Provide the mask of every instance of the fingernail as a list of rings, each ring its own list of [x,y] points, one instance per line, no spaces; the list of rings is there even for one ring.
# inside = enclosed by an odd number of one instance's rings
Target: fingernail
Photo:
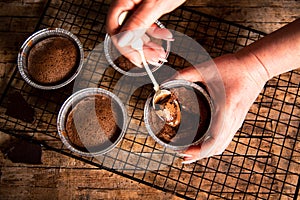
[[[176,39],[172,38],[165,38],[166,41],[174,41]]]
[[[196,159],[194,159],[190,160],[182,161],[182,164],[189,164],[193,163],[197,161]]]
[[[128,11],[125,11],[123,12],[119,15],[118,22],[119,25],[122,25],[126,17],[127,17]]]
[[[164,58],[159,58],[160,61],[164,62],[168,62],[168,60]]]
[[[131,61],[133,64],[140,68],[143,68],[142,64],[134,62],[135,61]]]
[[[147,61],[148,63],[154,66],[158,66],[157,67],[161,66],[161,64],[157,62]]]
[[[191,158],[193,156],[189,154],[185,154],[181,153],[180,154],[176,154],[181,157],[186,157]]]
[[[145,44],[146,43],[150,42],[151,41],[150,37],[145,34],[142,36],[142,39]]]
[[[133,37],[134,39],[134,34],[130,31],[125,32],[127,33],[122,33],[121,37],[118,39],[118,44],[121,48],[122,47],[129,45],[130,41],[132,41]]]

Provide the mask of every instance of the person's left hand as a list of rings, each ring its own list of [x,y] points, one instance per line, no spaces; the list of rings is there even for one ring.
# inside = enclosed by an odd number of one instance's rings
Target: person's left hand
[[[183,152],[184,160],[183,164],[186,164],[194,162],[200,159],[220,154],[223,152],[232,140],[235,134],[241,126],[249,109],[259,94],[268,78],[265,70],[253,55],[249,54],[250,55],[229,54],[229,55],[222,56],[213,60],[220,74],[222,80],[213,80],[208,73],[206,79],[203,78],[206,74],[200,74],[196,67],[191,67],[180,71],[176,78],[177,79],[185,79],[192,82],[203,82],[208,86],[207,82],[214,83],[218,81],[222,81],[225,89],[225,104],[221,108],[222,117],[224,117],[222,126],[216,127],[213,123],[212,126],[211,135],[205,141],[198,145],[189,148]]]

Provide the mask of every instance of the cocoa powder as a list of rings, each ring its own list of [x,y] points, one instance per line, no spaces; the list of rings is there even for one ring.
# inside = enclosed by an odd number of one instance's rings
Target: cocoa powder
[[[93,96],[84,98],[84,99],[77,103],[75,107],[72,109],[68,115],[66,125],[67,138],[71,141],[72,145],[78,148],[83,149],[87,149],[90,151],[97,150],[105,148],[112,143],[116,141],[121,132],[119,126],[122,119],[116,115],[121,112],[117,105],[112,102],[110,98],[104,95],[95,95]]]
[[[67,38],[63,37],[50,37],[45,39],[44,39],[33,46],[30,51],[27,59],[28,73],[34,81],[43,84],[51,84],[59,82],[70,76],[78,64],[79,60],[79,50],[72,41]]]

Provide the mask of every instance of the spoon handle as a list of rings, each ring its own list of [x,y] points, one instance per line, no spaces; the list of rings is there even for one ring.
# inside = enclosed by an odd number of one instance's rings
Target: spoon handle
[[[154,90],[157,92],[159,89],[159,85],[153,75],[151,69],[150,71],[149,65],[148,65],[143,52],[143,41],[141,39],[137,39],[131,46],[133,46],[131,47],[138,51],[141,57],[142,61],[143,64],[145,69],[146,69],[146,71],[154,86]]]

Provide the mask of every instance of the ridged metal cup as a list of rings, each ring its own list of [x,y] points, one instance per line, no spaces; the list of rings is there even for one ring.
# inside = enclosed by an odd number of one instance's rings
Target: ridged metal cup
[[[74,152],[83,156],[95,156],[103,154],[108,152],[118,145],[118,144],[124,136],[127,128],[128,122],[128,117],[126,109],[124,105],[120,99],[116,95],[111,92],[101,88],[87,88],[78,91],[70,96],[64,103],[61,108],[58,115],[57,122],[57,129],[62,142],[68,149]],[[120,113],[116,113],[117,117],[121,117],[122,120],[119,122],[117,122],[117,126],[119,127],[121,131],[117,137],[114,141],[108,141],[110,145],[105,145],[105,147],[99,147],[96,151],[92,151],[88,148],[85,150],[80,149],[74,145],[70,139],[69,139],[67,131],[66,126],[67,119],[69,114],[72,110],[80,101],[86,99],[84,98],[92,97],[99,94],[108,97],[121,111]],[[78,133],[79,135],[86,133]]]
[[[104,50],[106,59],[109,63],[114,69],[122,74],[129,76],[136,77],[146,76],[147,74],[144,68],[139,68],[137,67],[132,70],[126,71],[120,67],[115,63],[115,60],[120,56],[122,56],[118,51],[114,45],[110,36],[108,35],[110,34],[106,34],[104,42]],[[171,46],[171,42],[167,40],[162,40],[165,44],[163,45],[165,49],[166,53],[166,60],[169,55]],[[154,65],[149,64],[150,67],[152,72],[154,72],[160,68],[164,63],[165,62],[160,61],[157,66],[152,66]],[[157,26],[161,28],[165,28],[165,26],[158,20],[155,22]]]
[[[182,134],[187,134],[188,138],[179,142],[181,143],[172,142],[172,140],[169,142],[164,141],[158,137],[158,132],[162,129],[163,125],[158,125],[161,123],[158,123],[152,119],[155,112],[153,106],[152,102],[154,93],[150,94],[145,104],[144,113],[144,120],[146,128],[151,137],[158,143],[164,147],[177,151],[181,151],[193,145],[199,144],[202,141],[207,137],[209,137],[208,133],[211,125],[212,119],[213,105],[210,97],[206,90],[202,87],[195,83],[190,82],[185,80],[174,80],[165,83],[161,85],[161,88],[170,90],[178,88],[185,88],[191,90],[195,92],[194,98],[201,98],[201,100],[205,105],[205,109],[208,114],[205,123],[203,122],[203,128],[188,129],[188,132],[186,129],[187,126],[181,127],[182,124],[179,125],[179,129],[175,136],[177,138],[179,131],[181,135]],[[201,115],[200,112],[202,112],[201,106],[197,107],[194,106],[195,110],[200,113],[199,114],[199,119],[192,118],[191,120],[198,120],[194,122],[201,124],[200,120],[204,120],[200,118]],[[180,100],[188,98],[185,94],[181,94],[184,96],[179,97],[179,103],[182,113],[183,106],[187,106],[187,104],[181,104]],[[183,113],[181,116],[181,124],[184,119]]]
[[[44,90],[51,90],[60,88],[68,84],[75,79],[80,72],[82,68],[83,64],[84,54],[82,45],[79,39],[75,35],[68,31],[60,28],[46,28],[36,32],[28,38],[22,45],[18,54],[18,68],[20,73],[22,77],[27,83],[33,87]],[[32,47],[40,42],[45,39],[51,37],[57,37],[63,37],[68,39],[73,42],[79,53],[78,57],[79,56],[77,64],[76,69],[72,70],[72,73],[66,77],[61,81],[51,84],[42,84],[32,79],[28,71],[28,56]]]

